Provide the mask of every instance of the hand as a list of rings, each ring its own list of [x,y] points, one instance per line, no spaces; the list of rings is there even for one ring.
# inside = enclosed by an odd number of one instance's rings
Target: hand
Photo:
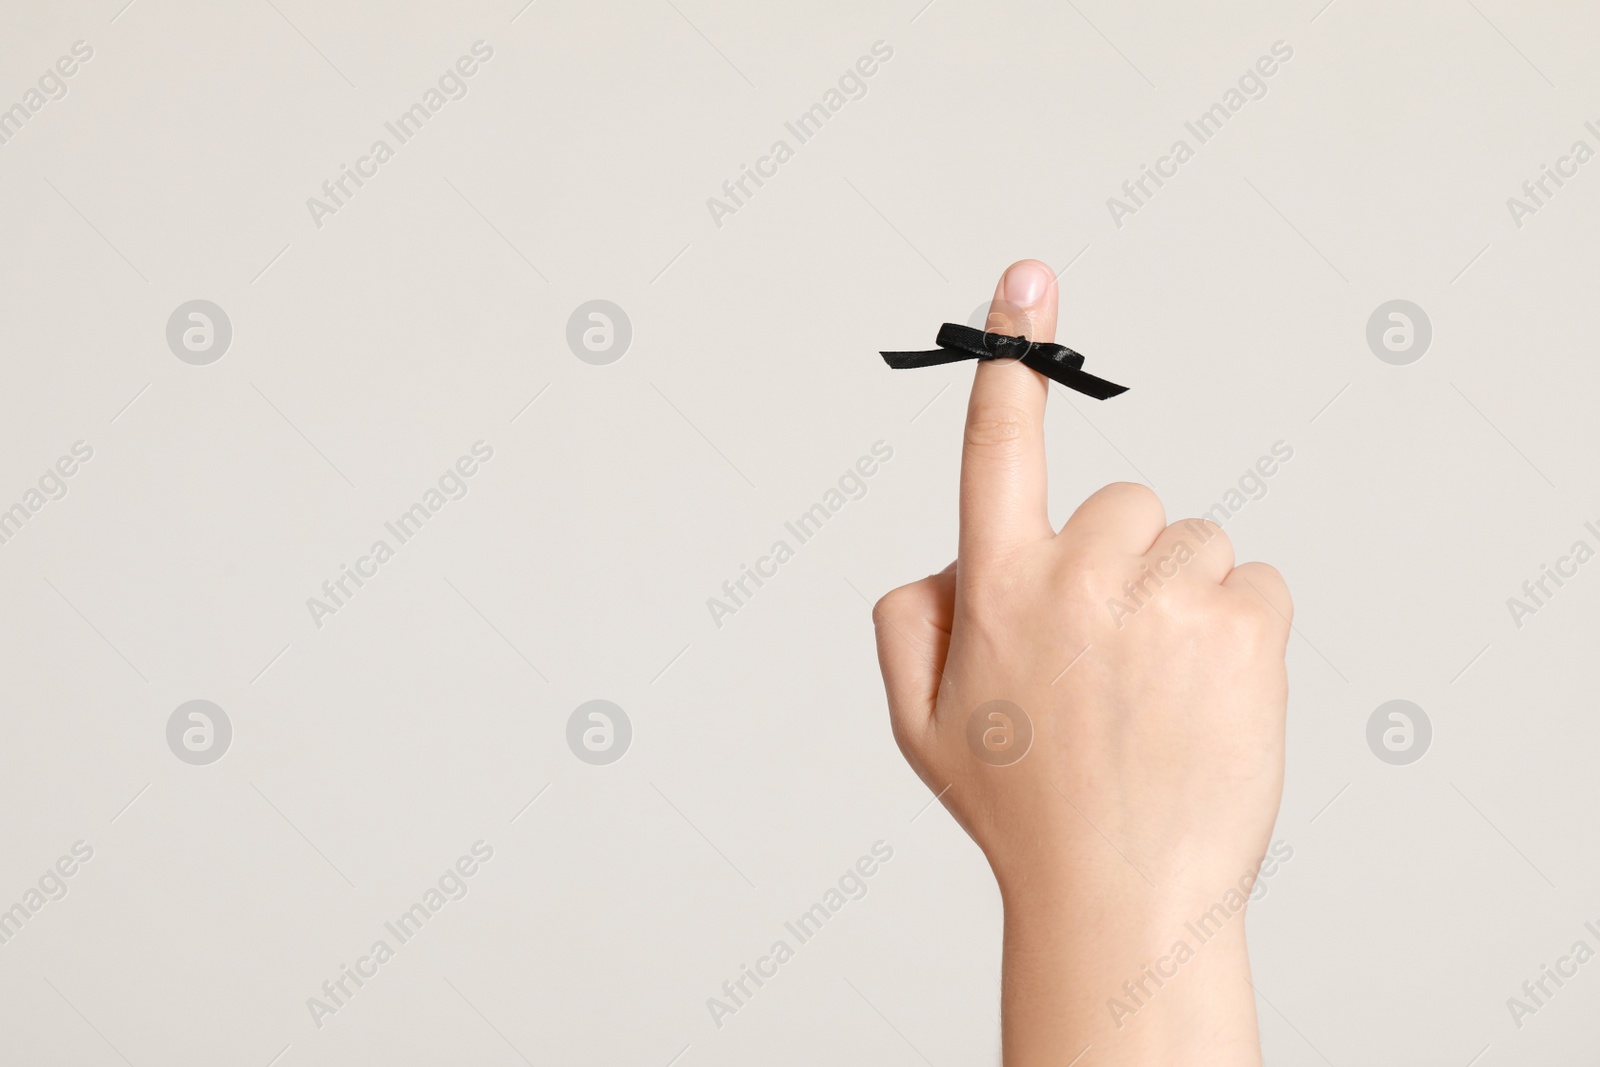
[[[1090,496],[1057,534],[1049,521],[1043,423],[1048,381],[1019,363],[979,363],[968,409],[961,474],[959,556],[946,571],[888,593],[873,611],[895,738],[910,764],[982,849],[995,872],[1006,908],[1005,1063],[1067,1062],[1089,1044],[1089,1064],[1259,1063],[1253,1000],[1243,939],[1243,904],[1268,842],[1281,794],[1287,682],[1284,657],[1292,607],[1282,577],[1265,563],[1234,564],[1231,544],[1218,526],[1195,519],[1168,526],[1159,499],[1145,486],[1116,482]],[[1053,341],[1058,291],[1052,271],[1036,260],[1011,266],[996,289],[988,330]],[[1216,904],[1240,900],[1204,944],[1185,928]],[[1165,955],[1171,979],[1139,979]],[[1193,958],[1171,962],[1178,941],[1187,941]]]

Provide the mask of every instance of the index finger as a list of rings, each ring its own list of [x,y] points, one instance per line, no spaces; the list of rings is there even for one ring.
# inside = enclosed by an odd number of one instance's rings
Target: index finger
[[[1047,512],[1047,480],[1043,426],[1048,380],[1016,360],[981,361],[976,369],[966,420],[960,484],[960,557],[988,555],[1015,545],[1054,536]],[[1055,274],[1047,264],[1037,260],[1022,260],[1009,267],[997,285],[986,330],[1046,342],[1054,341],[1058,296]]]

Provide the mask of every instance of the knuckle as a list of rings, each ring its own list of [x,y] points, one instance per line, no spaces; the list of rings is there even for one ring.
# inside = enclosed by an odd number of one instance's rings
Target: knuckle
[[[1268,584],[1281,591],[1284,595],[1288,595],[1288,585],[1280,571],[1273,565],[1263,562],[1253,562],[1249,565],[1254,573],[1253,577],[1258,576],[1263,583]]]
[[[1107,484],[1101,491],[1123,506],[1149,508],[1161,508],[1161,502],[1157,494],[1148,486],[1141,483],[1122,481]]]
[[[1071,554],[1063,556],[1057,565],[1051,581],[1051,592],[1054,597],[1069,604],[1098,604],[1115,590],[1119,573],[1116,567],[1083,555]]]
[[[1164,507],[1155,491],[1143,484],[1131,482],[1114,482],[1103,487],[1093,497],[1097,508],[1103,509],[1116,523],[1161,531],[1167,526]]]
[[[1221,526],[1211,520],[1203,518],[1186,519],[1180,525],[1191,531],[1202,544],[1220,549],[1233,550],[1231,539]]]
[[[1263,563],[1259,565],[1263,580],[1263,592],[1271,597],[1272,607],[1276,609],[1274,614],[1279,615],[1286,626],[1293,617],[1294,611],[1293,599],[1287,582],[1279,571],[1271,565]]]
[[[1019,408],[996,406],[974,411],[967,420],[964,437],[965,443],[970,448],[1003,451],[1016,450],[1031,432],[1029,416]]]
[[[881,626],[905,617],[915,596],[913,587],[908,585],[893,589],[881,596],[872,609],[872,617],[875,624]]]
[[[1205,630],[1211,623],[1212,606],[1201,590],[1190,583],[1170,581],[1155,590],[1146,603],[1151,615],[1178,632],[1185,633]]]
[[[1287,583],[1280,572],[1270,564],[1252,561],[1237,568],[1254,592],[1254,598],[1265,609],[1286,618],[1292,616],[1293,604]]]

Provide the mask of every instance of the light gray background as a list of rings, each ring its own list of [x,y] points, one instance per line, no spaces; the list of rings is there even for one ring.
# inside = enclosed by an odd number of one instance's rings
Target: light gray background
[[[1519,1031],[1505,1001],[1600,919],[1593,655],[1600,563],[1590,564],[1519,630],[1505,602],[1598,520],[1592,347],[1600,161],[1517,228],[1505,202],[1600,119],[1594,16],[1580,4],[1479,1],[1188,4],[897,2],[754,5],[692,0],[343,5],[100,0],[3,6],[0,106],[10,106],[78,39],[95,55],[0,153],[0,506],[11,506],[80,438],[95,456],[0,552],[6,738],[0,749],[0,908],[12,904],[78,839],[95,855],[0,953],[0,1033],[6,1062],[37,1064],[968,1064],[996,1058],[1000,913],[982,858],[902,763],[890,737],[872,646],[868,601],[952,558],[960,423],[971,365],[890,374],[875,350],[927,346],[940,320],[966,321],[1010,260],[1034,254],[1062,271],[1063,339],[1133,392],[1106,405],[1054,391],[1048,421],[1054,517],[1108,480],[1148,480],[1175,518],[1210,507],[1279,439],[1295,454],[1228,527],[1240,555],[1278,564],[1297,598],[1286,790],[1276,836],[1296,849],[1249,920],[1266,1058],[1281,1065],[1575,1063],[1595,1049],[1600,963],[1591,963]],[[880,838],[896,850],[869,887],[720,1030],[704,1004]],[[480,438],[495,457],[344,609],[316,629],[304,603]],[[305,1003],[479,838],[495,857],[342,1011],[314,1027]],[[880,439],[895,457],[747,606],[717,629],[704,604]],[[495,56],[337,215],[314,227],[305,203],[480,38]],[[1295,54],[1213,141],[1119,229],[1105,203],[1281,39]],[[705,204],[880,39],[894,57],[745,207],[716,227]],[[1364,741],[1371,710],[1400,697],[1432,717],[1432,750],[1407,768],[1380,763]],[[580,763],[564,742],[570,711],[598,697],[627,709],[633,747],[609,767]],[[626,308],[635,337],[620,362],[591,367],[566,349],[568,314],[597,297]],[[166,348],[168,314],[195,297],[225,308],[235,337],[219,363],[191,367]],[[1425,308],[1435,337],[1421,362],[1390,367],[1366,347],[1367,316],[1397,297]],[[181,763],[164,740],[173,708],[213,700],[232,718],[232,749],[209,767]]]

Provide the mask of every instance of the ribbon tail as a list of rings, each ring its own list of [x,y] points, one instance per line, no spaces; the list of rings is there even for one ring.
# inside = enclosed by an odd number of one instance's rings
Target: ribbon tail
[[[928,351],[910,352],[879,352],[891,369],[913,369],[946,364],[975,358],[971,353],[946,349],[937,349]]]
[[[1069,389],[1098,400],[1106,400],[1127,391],[1128,387],[1117,384],[1080,370],[1070,368],[1048,359],[1025,358],[1021,361],[1026,365]]]

